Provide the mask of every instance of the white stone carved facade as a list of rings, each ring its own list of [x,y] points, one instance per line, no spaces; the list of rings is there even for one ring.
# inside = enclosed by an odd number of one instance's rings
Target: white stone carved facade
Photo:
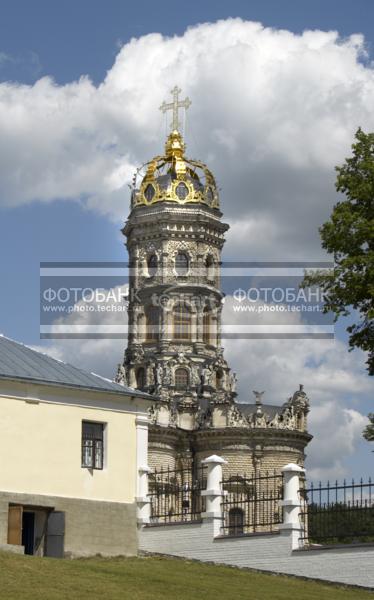
[[[146,173],[139,183],[135,181],[130,215],[123,229],[129,254],[130,276],[129,307],[129,336],[123,362],[118,369],[117,381],[142,389],[156,397],[150,413],[149,464],[176,466],[187,458],[199,460],[215,452],[228,460],[227,469],[237,472],[279,468],[288,462],[303,464],[305,447],[311,437],[307,432],[306,417],[310,404],[302,387],[282,406],[268,406],[262,402],[262,393],[255,392],[256,400],[253,404],[245,404],[237,400],[236,377],[224,357],[221,341],[221,319],[223,295],[220,289],[220,272],[221,254],[228,225],[222,222],[218,194],[213,175],[202,163],[185,159],[183,139],[178,131],[173,131],[166,142],[165,155],[149,161]]]

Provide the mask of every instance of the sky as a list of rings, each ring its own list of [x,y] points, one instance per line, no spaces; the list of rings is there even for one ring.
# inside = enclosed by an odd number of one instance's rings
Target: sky
[[[192,99],[186,126],[187,154],[207,162],[218,180],[225,220],[230,224],[224,255],[225,260],[323,260],[318,231],[338,199],[334,188],[335,168],[348,155],[356,128],[374,131],[374,49],[374,4],[369,0],[281,1],[207,1],[203,3],[97,1],[3,0],[0,24],[0,240],[1,332],[9,337],[36,346],[80,367],[112,377],[123,352],[123,340],[39,340],[39,262],[44,261],[124,261],[126,256],[120,231],[129,211],[129,183],[136,168],[162,150],[166,127],[158,108],[176,83]],[[266,402],[280,404],[303,383],[311,401],[310,428],[315,437],[307,452],[307,466],[313,478],[368,476],[372,471],[373,454],[360,435],[372,406],[373,386],[365,371],[362,353],[348,353],[344,326],[339,324],[336,340],[247,340],[226,342],[226,358],[238,374],[240,399],[248,402],[254,389],[266,390]]]

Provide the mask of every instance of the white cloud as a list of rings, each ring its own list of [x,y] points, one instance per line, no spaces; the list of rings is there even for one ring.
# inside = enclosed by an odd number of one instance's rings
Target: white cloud
[[[49,78],[42,78],[32,86],[4,83],[0,85],[0,202],[10,206],[38,200],[45,201],[61,198],[83,201],[92,209],[122,220],[126,216],[129,196],[127,186],[136,167],[160,151],[163,145],[164,129],[158,106],[177,82],[193,100],[188,117],[189,152],[207,161],[215,173],[221,187],[226,218],[235,223],[235,233],[244,237],[248,222],[253,222],[268,235],[255,234],[242,249],[248,256],[255,252],[263,259],[276,254],[288,258],[296,255],[312,258],[320,254],[317,227],[327,216],[336,197],[333,186],[334,166],[347,155],[355,129],[360,125],[373,129],[374,78],[372,69],[364,63],[364,38],[358,34],[341,40],[336,32],[306,31],[302,35],[266,28],[257,23],[229,19],[190,28],[183,35],[166,38],[157,33],[143,36],[122,46],[104,81],[97,87],[85,77],[62,87]],[[236,236],[230,236],[228,244],[229,254],[237,252]]]
[[[128,316],[125,304],[120,301],[128,292],[128,284],[110,288],[109,301],[100,300],[105,295],[102,287],[98,296],[99,300],[88,301],[79,300],[74,306],[74,311],[69,314],[60,317],[49,323],[51,327],[51,332],[60,333],[59,327],[63,325],[65,334],[81,335],[82,339],[56,339],[52,342],[47,342],[47,346],[43,345],[34,347],[50,354],[57,359],[62,360],[82,369],[102,375],[111,379],[115,377],[117,366],[123,359],[124,348],[127,341],[125,333],[122,338],[107,338],[103,337],[96,339],[84,336],[92,334],[92,328],[100,333],[102,327],[109,326],[105,331],[113,331],[113,326],[118,326],[118,331],[128,323]],[[99,310],[103,308],[112,309],[107,311]]]
[[[311,260],[322,256],[317,228],[327,218],[337,198],[334,188],[334,165],[341,163],[349,152],[354,132],[360,124],[366,130],[374,130],[374,73],[364,55],[364,38],[358,34],[341,40],[336,32],[306,31],[302,35],[262,27],[259,23],[230,19],[212,24],[204,24],[188,29],[183,35],[166,38],[156,33],[132,40],[121,48],[104,81],[97,88],[86,76],[63,87],[44,77],[31,86],[8,83],[0,83],[0,204],[7,206],[64,198],[79,202],[118,221],[127,217],[129,194],[127,186],[136,167],[161,151],[165,132],[158,107],[176,83],[194,101],[188,113],[187,135],[188,153],[207,162],[218,179],[225,217],[231,224],[225,257],[247,260]],[[320,340],[226,341],[228,359],[239,375],[241,399],[248,401],[251,389],[267,389],[267,402],[283,402],[302,381],[312,400],[311,427],[319,444],[330,436],[335,418],[337,427],[327,466],[310,445],[311,466],[315,469],[339,468],[354,447],[354,437],[362,426],[358,400],[369,391],[360,353],[348,354],[343,343]],[[111,377],[122,354],[123,342],[110,340],[61,340],[53,342],[53,352],[75,364]]]
[[[239,375],[239,401],[253,402],[252,389],[266,390],[263,402],[271,404],[281,404],[287,400],[297,388],[299,383],[303,383],[311,402],[311,408],[308,427],[314,438],[307,448],[307,467],[311,478],[340,477],[347,474],[347,458],[357,450],[367,420],[360,410],[364,400],[371,393],[372,384],[364,371],[364,362],[363,353],[359,352],[350,354],[344,344],[338,340],[258,340],[226,340],[226,358]]]
[[[238,402],[254,402],[252,390],[258,389],[265,390],[264,402],[270,404],[283,404],[302,383],[311,401],[308,430],[315,437],[306,449],[308,476],[314,479],[338,478],[347,475],[347,459],[357,451],[367,419],[361,408],[365,400],[372,393],[372,383],[365,372],[364,363],[364,353],[358,351],[349,353],[345,344],[339,340],[317,339],[229,339],[224,341],[225,355],[229,363],[238,374]],[[224,303],[223,316],[224,323],[233,324],[243,323],[243,314],[236,314],[232,311],[233,299],[229,295]],[[283,324],[293,325],[302,324],[301,313],[281,313]],[[279,323],[279,313],[269,313],[266,322],[269,326]],[[260,314],[257,321],[262,323],[263,319]]]
[[[338,479],[347,476],[347,469],[344,463],[346,458],[354,453],[357,449],[357,443],[367,422],[367,418],[358,411],[350,408],[343,408],[336,402],[327,402],[326,404],[314,407],[310,417],[310,427],[317,432],[316,439],[312,441],[308,453],[308,476],[312,479]]]

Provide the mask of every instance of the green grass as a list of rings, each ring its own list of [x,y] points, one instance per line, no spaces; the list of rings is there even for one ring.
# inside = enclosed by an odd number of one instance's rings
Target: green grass
[[[218,566],[174,559],[152,557],[142,558],[123,558],[109,559],[99,558],[72,560],[59,560],[0,553],[0,600],[221,600],[291,600],[362,600],[373,596],[370,591],[342,588],[331,585],[281,576],[246,571],[223,566]]]

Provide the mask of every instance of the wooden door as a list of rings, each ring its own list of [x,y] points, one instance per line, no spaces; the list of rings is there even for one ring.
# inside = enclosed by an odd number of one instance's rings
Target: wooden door
[[[22,545],[22,528],[23,510],[23,506],[9,506],[8,517],[8,544],[18,545]]]

